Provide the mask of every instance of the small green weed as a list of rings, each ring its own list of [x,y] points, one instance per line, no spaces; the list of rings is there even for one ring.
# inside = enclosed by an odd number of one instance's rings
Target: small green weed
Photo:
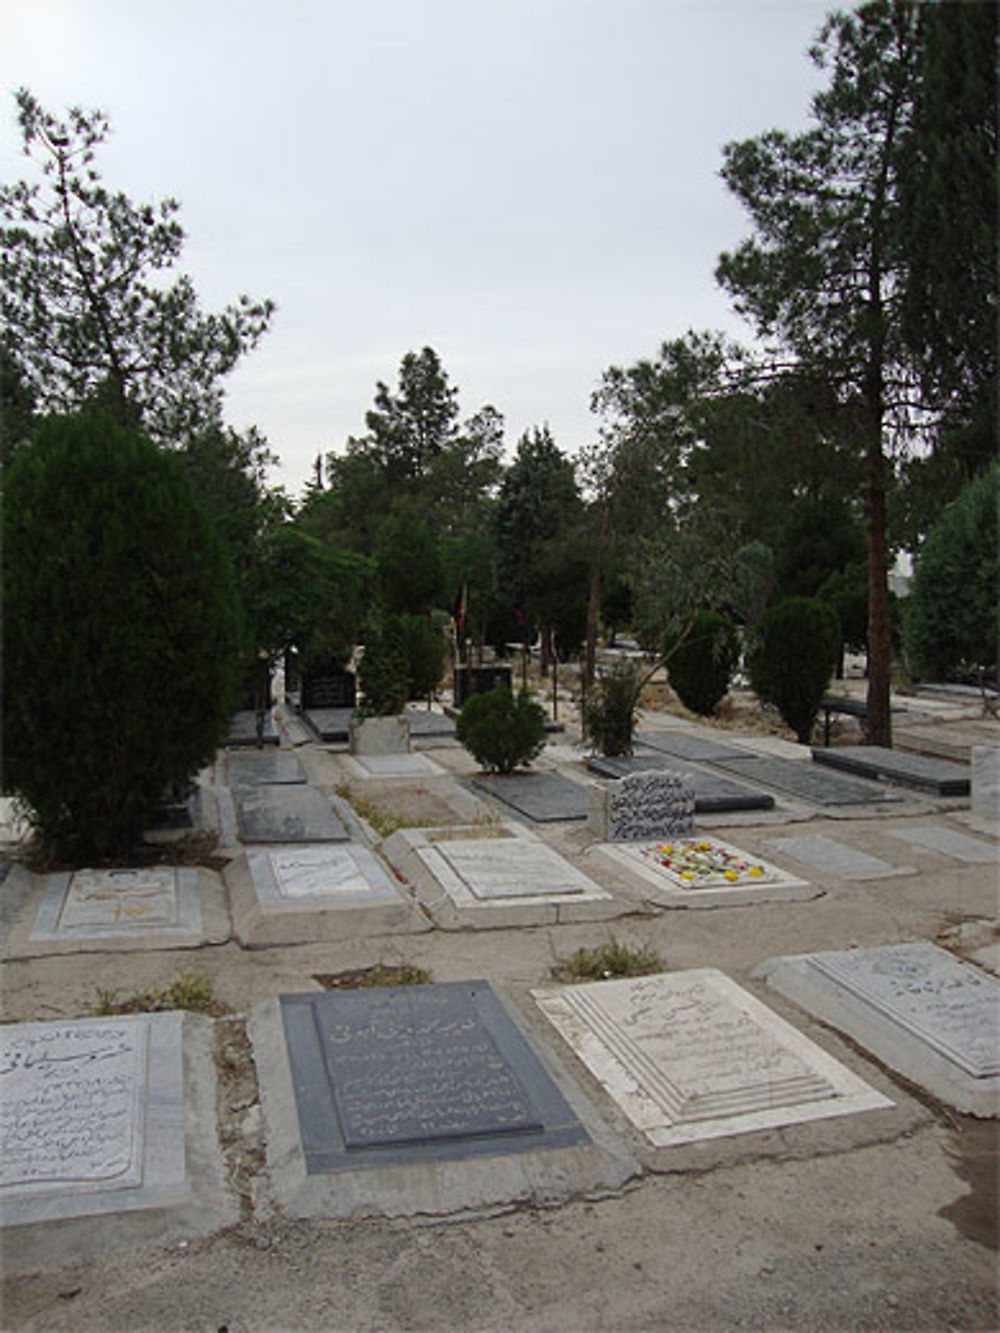
[[[181,1009],[215,1016],[225,1012],[224,1006],[215,998],[212,980],[202,974],[181,969],[176,979],[164,987],[154,988],[121,998],[115,990],[98,987],[93,1012],[99,1016],[175,1010]]]
[[[384,811],[360,794],[346,782],[335,787],[335,794],[347,802],[359,817],[368,823],[381,838],[387,838],[402,828],[420,826],[421,821],[410,819]]]
[[[380,963],[370,967],[354,969],[334,974],[317,975],[313,978],[327,990],[431,984],[432,975],[429,971],[415,964],[405,963],[397,965]]]
[[[612,938],[609,942],[593,948],[580,948],[568,959],[561,961],[552,971],[557,980],[579,982],[646,975],[665,970],[665,964],[656,950],[646,947],[635,949]]]

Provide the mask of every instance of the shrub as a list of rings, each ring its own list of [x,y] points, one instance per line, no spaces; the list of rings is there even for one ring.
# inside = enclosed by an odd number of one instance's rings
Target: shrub
[[[638,668],[633,662],[622,661],[601,675],[584,697],[582,708],[583,734],[601,754],[611,757],[631,754],[636,720],[636,710],[640,688]]]
[[[715,611],[698,611],[686,632],[678,637],[668,635],[663,644],[663,656],[667,663],[670,683],[681,702],[692,711],[703,716],[711,714],[727,692],[739,661],[739,640],[734,626]]]
[[[534,702],[526,691],[520,692],[516,699],[505,685],[488,693],[472,695],[465,703],[458,718],[456,730],[457,739],[486,770],[509,774],[518,766],[529,764],[544,748],[544,712],[540,705]]]
[[[428,617],[420,615],[407,615],[399,617],[402,640],[407,659],[408,699],[428,698],[433,693],[441,679],[444,670],[445,654],[445,641],[441,632]]]
[[[1000,469],[996,464],[972,480],[945,511],[932,529],[918,557],[903,622],[903,644],[908,666],[915,674],[927,677],[942,676],[957,669],[975,670],[996,668],[998,641],[998,583],[1000,579],[998,552],[998,494],[1000,490]]]
[[[381,615],[377,612],[370,615],[364,630],[364,647],[357,673],[362,693],[362,702],[358,711],[365,716],[395,716],[403,710],[409,696],[409,666],[403,628],[398,617]]]
[[[839,656],[840,629],[836,614],[828,605],[815,599],[794,597],[783,600],[763,613],[756,622],[751,637],[747,660],[751,686],[762,701],[776,706],[782,718],[795,732],[798,740],[805,745],[809,742],[821,701]]]
[[[241,620],[229,562],[177,458],[97,413],[44,421],[32,444],[21,449],[7,473],[3,525],[4,672],[7,684],[3,713],[4,783],[27,802],[44,845],[64,859],[121,857],[136,843],[166,788],[180,788],[211,759],[224,736],[239,670]]]

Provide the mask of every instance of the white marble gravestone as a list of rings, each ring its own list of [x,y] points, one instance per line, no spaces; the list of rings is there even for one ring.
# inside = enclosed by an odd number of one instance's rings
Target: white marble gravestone
[[[533,991],[537,1004],[632,1122],[654,1146],[663,1147],[890,1106],[889,1102],[715,968]]]
[[[926,941],[770,959],[760,970],[771,986],[822,1019],[844,1031],[894,1069],[958,1109],[982,1116],[1000,1115],[1000,980]]]
[[[619,915],[624,910],[606,891],[539,838],[519,826],[506,824],[493,827],[467,826],[447,830],[403,829],[392,835],[380,849],[393,866],[414,885],[420,899],[436,923],[445,928],[530,925],[572,920],[597,920]]]
[[[31,930],[12,949],[12,954],[63,952],[104,947],[115,950],[198,946],[210,938],[216,940],[228,937],[228,927],[214,875],[193,869],[158,866],[134,869],[85,869],[48,876]],[[203,910],[203,893],[210,899],[207,921]]]
[[[417,906],[401,889],[371,850],[357,843],[298,844],[248,850],[226,867],[225,876],[229,889],[236,937],[247,946],[285,944],[424,930],[430,928]]]
[[[0,1027],[0,1188],[5,1252],[39,1254],[49,1244],[62,1255],[111,1243],[117,1215],[129,1213],[136,1239],[153,1236],[169,1225],[204,1230],[234,1219],[214,1130],[215,1081],[210,1023],[192,1016],[170,1013],[18,1024]]]
[[[627,843],[602,843],[591,847],[589,855],[604,862],[634,890],[646,899],[665,907],[706,908],[775,900],[802,900],[818,896],[823,890],[715,836],[698,837]],[[711,849],[703,858],[706,868],[699,874],[686,867],[686,849],[704,845]],[[663,847],[676,847],[680,853],[674,865],[663,864],[674,858],[662,851]]]

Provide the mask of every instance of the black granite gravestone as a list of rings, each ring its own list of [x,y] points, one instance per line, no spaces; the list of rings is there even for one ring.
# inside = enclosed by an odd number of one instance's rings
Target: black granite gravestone
[[[300,706],[303,710],[319,709],[354,709],[356,705],[356,682],[354,674],[345,670],[339,670],[307,675],[302,678]]]
[[[874,780],[885,781],[943,796],[967,796],[970,791],[970,773],[966,766],[944,760],[878,746],[863,745],[816,749],[812,750],[813,760],[825,766],[835,768]]]
[[[512,669],[508,666],[470,667],[464,666],[455,668],[454,677],[454,689],[453,693],[455,706],[460,708],[471,695],[487,693],[498,687],[512,688]]]
[[[281,1011],[307,1169],[310,1174],[358,1167],[524,1151],[586,1142],[587,1135],[487,982],[476,981],[281,997]]]
[[[675,731],[653,730],[644,730],[636,733],[636,741],[642,745],[673,757],[693,762],[713,762],[718,759],[738,758],[747,756],[749,751],[696,734]]]
[[[587,819],[588,793],[583,786],[553,773],[513,773],[506,775],[487,775],[474,779],[474,786],[508,805],[535,822],[543,823]]]
[[[738,759],[720,759],[713,761],[713,765],[740,779],[774,788],[791,796],[819,806],[832,806],[866,805],[873,802],[896,801],[899,797],[877,786],[820,769],[811,763],[765,756],[747,755]]]
[[[770,794],[712,774],[682,766],[663,754],[636,755],[626,757],[590,756],[587,761],[588,768],[602,777],[619,778],[638,772],[653,770],[670,772],[683,779],[693,791],[696,813],[718,813],[735,811],[773,809],[775,802],[774,797]]]

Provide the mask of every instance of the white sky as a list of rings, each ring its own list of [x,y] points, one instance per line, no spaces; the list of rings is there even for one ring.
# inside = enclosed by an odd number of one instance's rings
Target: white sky
[[[278,302],[271,331],[228,380],[227,419],[237,428],[257,424],[283,462],[272,478],[297,495],[317,452],[341,448],[349,434],[361,434],[378,378],[394,385],[403,353],[433,345],[459,392],[463,418],[490,402],[506,416],[509,451],[526,428],[548,422],[561,449],[572,453],[595,435],[589,400],[604,368],[654,354],[662,341],[694,328],[720,328],[749,339],[712,277],[718,254],[748,235],[747,219],[718,176],[723,145],[775,126],[795,131],[807,123],[809,96],[823,81],[805,53],[833,4],[816,0],[0,0],[0,180],[23,175],[12,93],[26,84],[49,110],[99,106],[111,116],[113,135],[98,161],[107,185],[140,200],[176,196],[188,239],[183,259],[206,309],[218,309],[242,292]]]

